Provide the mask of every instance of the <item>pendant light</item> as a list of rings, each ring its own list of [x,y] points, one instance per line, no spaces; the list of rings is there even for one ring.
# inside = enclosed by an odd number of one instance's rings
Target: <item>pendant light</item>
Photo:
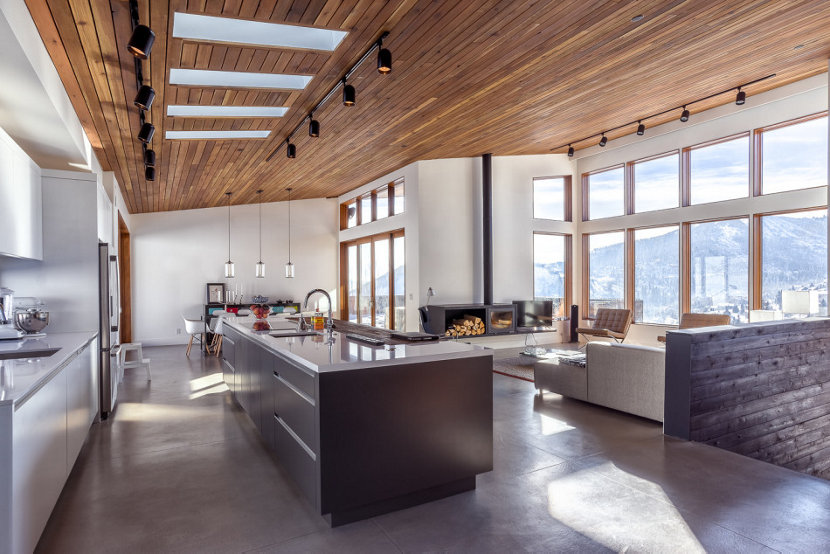
[[[231,237],[230,230],[231,228],[230,211],[231,192],[225,192],[228,199],[228,259],[225,265],[225,278],[235,278],[235,269],[234,264],[231,260]]]
[[[256,265],[255,272],[255,278],[265,278],[265,265],[261,258],[262,258],[261,252],[262,250],[262,220],[261,207],[262,209],[261,193],[264,191],[260,189],[256,191],[259,198],[260,198],[259,203],[259,260]]]
[[[291,195],[292,187],[287,188],[288,194],[288,261],[285,266],[285,278],[294,278],[295,274],[294,264],[291,261]]]

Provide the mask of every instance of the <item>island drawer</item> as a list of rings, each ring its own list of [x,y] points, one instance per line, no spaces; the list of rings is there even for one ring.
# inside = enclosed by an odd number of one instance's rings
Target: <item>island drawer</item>
[[[309,449],[313,452],[317,453],[317,439],[315,415],[315,404],[314,400],[285,379],[275,371],[273,383],[274,415],[284,423],[305,445]]]
[[[319,473],[316,455],[303,446],[282,418],[275,416],[274,435],[276,451],[281,462],[315,507],[319,508],[318,492]]]
[[[315,377],[307,372],[297,367],[280,357],[275,357],[276,361],[275,371],[283,380],[288,382],[294,387],[312,399],[316,401]]]

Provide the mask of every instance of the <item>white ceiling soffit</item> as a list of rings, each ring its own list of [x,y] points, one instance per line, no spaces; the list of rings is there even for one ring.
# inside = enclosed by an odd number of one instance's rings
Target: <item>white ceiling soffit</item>
[[[176,12],[174,16],[173,37],[193,40],[273,47],[327,51],[334,51],[348,33],[341,31],[272,23]]]
[[[167,105],[167,115],[173,117],[218,117],[263,118],[282,117],[287,111],[288,107],[260,106],[245,106],[223,105],[219,106],[207,105]]]
[[[88,167],[91,155],[91,150],[86,136],[28,10],[23,0],[3,0],[0,4],[0,71],[0,125],[36,164],[42,168],[69,170],[71,162],[79,167]]]

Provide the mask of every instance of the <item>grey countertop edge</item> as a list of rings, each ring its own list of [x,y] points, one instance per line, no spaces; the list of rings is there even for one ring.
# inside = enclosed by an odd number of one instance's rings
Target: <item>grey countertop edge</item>
[[[257,334],[239,322],[229,320],[224,323],[228,324],[245,336],[254,340],[268,350],[280,355],[298,364],[307,371],[313,374],[319,374],[340,371],[362,369],[372,367],[379,367],[400,365],[452,359],[459,359],[473,357],[493,356],[493,350],[482,346],[470,345],[470,350],[420,356],[413,356],[396,359],[365,361],[358,361],[346,363],[338,363],[334,366],[322,368],[299,355],[276,344],[271,341],[266,340],[267,334]],[[342,334],[335,332],[338,340],[348,340]]]
[[[77,342],[64,347],[49,359],[50,362],[54,361],[55,366],[42,375],[33,383],[29,387],[25,392],[14,398],[4,400],[0,400],[0,406],[13,404],[15,412],[21,407],[35,394],[79,355],[81,351],[89,345],[94,339],[98,337],[98,332],[89,332],[87,333],[71,333],[86,336]]]

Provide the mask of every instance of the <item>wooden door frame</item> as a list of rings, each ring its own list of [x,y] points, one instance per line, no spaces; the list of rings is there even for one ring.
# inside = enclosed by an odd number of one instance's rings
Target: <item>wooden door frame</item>
[[[120,341],[123,344],[132,342],[131,283],[131,263],[130,232],[119,211],[118,216],[118,259],[120,268],[119,291],[120,306],[121,310],[119,319]]]

